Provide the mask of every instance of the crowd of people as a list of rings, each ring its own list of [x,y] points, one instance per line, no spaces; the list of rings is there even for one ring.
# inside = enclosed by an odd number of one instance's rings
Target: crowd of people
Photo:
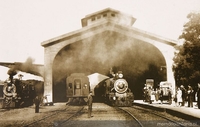
[[[144,91],[144,97],[143,101],[148,102],[151,104],[151,103],[155,101],[156,102],[160,101],[161,105],[163,102],[163,100],[167,100],[171,105],[172,95],[172,93],[170,88],[156,88],[155,90],[151,87],[145,87],[143,93]]]
[[[177,88],[174,99],[176,106],[180,107],[183,106],[191,107],[195,106],[193,104],[194,101],[197,101],[197,103],[196,107],[197,105],[200,110],[200,83],[198,83],[198,89],[196,90],[197,91],[193,90],[193,88],[189,85],[187,90],[182,84],[181,86]]]
[[[178,107],[184,106],[189,107],[194,107],[193,101],[198,103],[194,106],[197,106],[200,110],[200,83],[198,83],[198,87],[197,89],[193,89],[191,85],[187,85],[189,86],[186,88],[182,85],[179,86],[175,91],[174,97],[171,90],[171,89],[168,88],[167,90],[163,91],[163,89],[156,88],[154,91],[154,89],[150,87],[148,88],[144,88],[144,97],[143,101],[148,102],[151,104],[153,101],[158,102],[159,100],[160,104],[162,104],[164,99],[166,100],[171,104],[173,100],[175,102],[175,106]],[[166,93],[169,95],[167,96],[166,95]],[[167,97],[164,98],[164,96],[165,96]],[[165,93],[165,95],[163,94]]]

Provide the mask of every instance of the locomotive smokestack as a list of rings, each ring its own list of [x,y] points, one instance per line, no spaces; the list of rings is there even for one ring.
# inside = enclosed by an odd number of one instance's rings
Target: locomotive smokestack
[[[17,71],[13,68],[12,68],[8,70],[7,74],[8,74],[11,81],[12,83],[13,81],[13,75],[14,77],[17,73]]]
[[[113,77],[115,77],[115,73],[113,72],[113,68],[111,66],[110,73]]]

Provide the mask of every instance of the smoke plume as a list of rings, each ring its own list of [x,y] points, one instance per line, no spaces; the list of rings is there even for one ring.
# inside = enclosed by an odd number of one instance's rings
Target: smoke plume
[[[19,62],[15,62],[13,66],[10,66],[12,67],[8,70],[7,74],[11,76],[9,77],[12,77],[18,73],[18,71],[22,71],[28,73],[40,76],[43,76],[43,67],[42,65],[38,65],[34,64],[34,59],[30,57],[23,63]]]
[[[119,70],[123,71],[124,75],[132,75],[132,77],[142,74],[146,70],[148,69],[150,63],[154,64],[158,66],[165,64],[163,56],[160,53],[155,47],[150,44],[137,40],[133,39],[121,34],[114,32],[107,31],[100,34],[98,34],[93,37],[74,43],[63,48],[57,55],[54,61],[53,67],[53,71],[54,79],[58,81],[61,79],[66,77],[72,73],[77,72],[81,72],[89,74],[96,72],[103,74],[109,74],[110,68],[114,67]]]

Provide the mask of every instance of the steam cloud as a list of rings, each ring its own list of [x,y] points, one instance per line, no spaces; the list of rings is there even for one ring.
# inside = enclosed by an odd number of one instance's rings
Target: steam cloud
[[[165,64],[163,56],[160,53],[155,47],[150,44],[143,42],[138,40],[132,39],[124,35],[114,32],[107,31],[102,33],[78,42],[74,43],[63,48],[57,55],[54,61],[53,67],[53,71],[54,81],[58,81],[66,77],[72,73],[77,72],[81,72],[89,74],[96,72],[107,75],[109,72],[110,68],[116,67],[116,71],[122,70],[124,75],[128,75],[132,77],[142,74],[142,73],[149,68],[149,64],[154,64],[158,66]]]
[[[9,77],[12,77],[18,73],[18,71],[21,71],[29,73],[40,76],[43,76],[43,71],[42,67],[37,66],[32,63],[34,63],[34,59],[30,57],[23,63],[19,63],[19,62],[14,63],[14,65],[8,70],[7,74],[11,76]]]

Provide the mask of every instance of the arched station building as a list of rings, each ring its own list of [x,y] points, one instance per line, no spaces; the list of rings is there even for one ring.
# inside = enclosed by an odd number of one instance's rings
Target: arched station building
[[[176,41],[170,40],[132,27],[136,19],[131,16],[110,8],[109,8],[87,15],[81,20],[82,24],[82,28],[78,30],[65,34],[43,42],[41,44],[44,48],[45,53],[44,56],[44,95],[48,95],[48,100],[54,102],[59,101],[65,98],[66,91],[65,89],[66,77],[72,73],[79,72],[90,74],[97,72],[105,75],[109,73],[110,68],[116,67],[123,71],[124,76],[130,79],[133,84],[129,83],[132,89],[142,88],[146,78],[158,78],[161,72],[164,77],[161,76],[158,82],[161,80],[166,80],[173,84],[172,89],[175,90],[175,83],[172,68],[174,52],[174,47],[177,43]],[[160,68],[165,71],[166,72],[161,71]],[[140,81],[144,81],[140,85]]]

